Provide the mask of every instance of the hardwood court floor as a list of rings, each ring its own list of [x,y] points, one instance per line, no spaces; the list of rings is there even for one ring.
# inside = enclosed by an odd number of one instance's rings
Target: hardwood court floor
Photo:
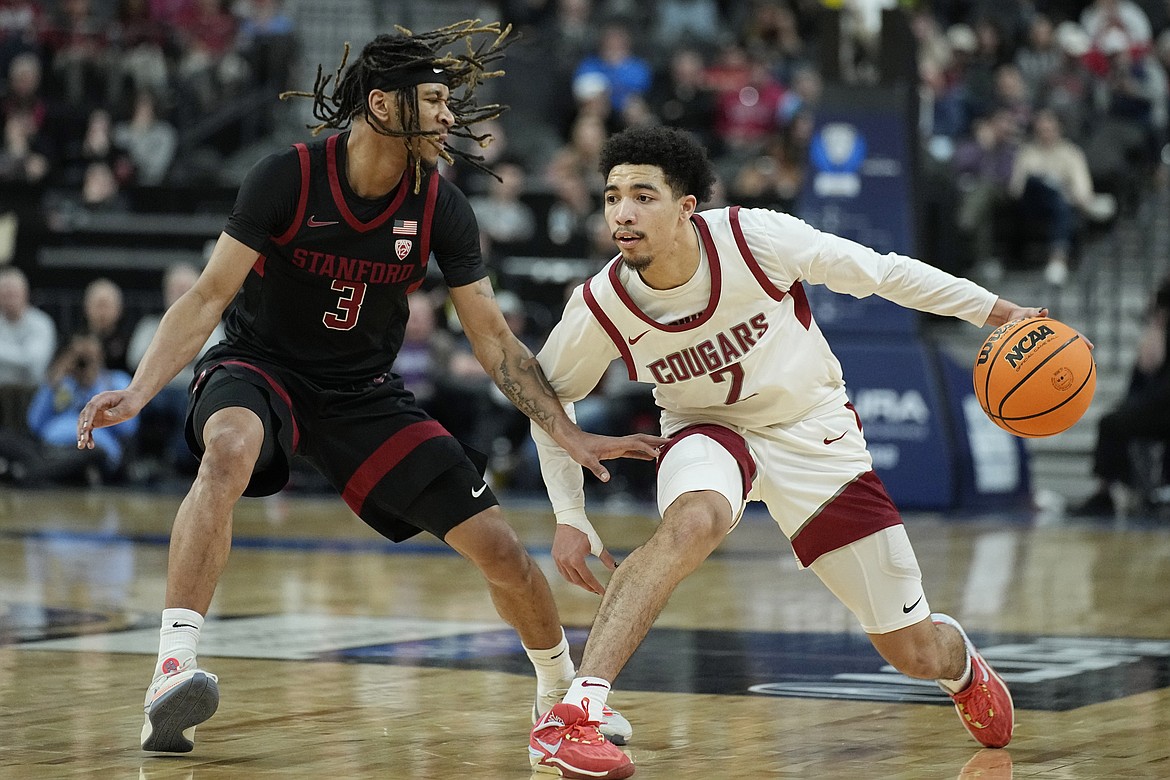
[[[244,501],[236,513],[236,543],[202,637],[201,664],[220,676],[221,710],[198,730],[195,752],[180,756],[149,756],[138,749],[142,696],[153,664],[165,574],[166,537],[179,497],[98,492],[21,492],[0,490],[0,778],[125,778],[132,780],[260,778],[528,778],[526,748],[533,679],[512,632],[498,620],[474,569],[431,539],[391,547],[358,522],[338,500],[289,497]],[[610,701],[633,721],[636,778],[905,778],[1057,778],[1170,778],[1170,524],[1045,524],[999,516],[959,522],[922,514],[907,517],[933,608],[959,617],[1012,687],[1017,706],[1017,735],[1006,751],[980,751],[930,684],[916,685],[885,668],[848,615],[810,573],[797,571],[789,548],[768,519],[751,513],[704,566],[680,587],[646,643],[623,674]],[[552,518],[539,506],[505,500],[510,516],[552,582],[577,658],[598,599],[561,581],[548,557]],[[603,537],[621,554],[641,543],[654,527],[648,515],[596,516]]]

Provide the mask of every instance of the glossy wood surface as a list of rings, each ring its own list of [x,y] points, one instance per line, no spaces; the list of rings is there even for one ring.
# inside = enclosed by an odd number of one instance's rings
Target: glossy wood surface
[[[530,776],[526,750],[534,678],[514,670],[441,663],[368,663],[351,656],[261,657],[264,647],[311,643],[313,631],[395,631],[414,622],[506,635],[475,569],[431,538],[390,546],[365,527],[336,499],[286,496],[242,502],[236,513],[235,546],[210,613],[223,624],[261,618],[277,621],[260,652],[201,654],[201,665],[220,676],[220,711],[198,730],[195,752],[180,756],[147,755],[138,749],[142,697],[151,671],[164,585],[168,529],[180,496],[97,492],[0,492],[0,778],[517,778]],[[635,656],[641,670],[664,669],[663,686],[631,667],[629,685],[620,677],[611,701],[633,722],[636,778],[1049,778],[1170,778],[1170,660],[1122,668],[1121,677],[1086,674],[1083,686],[1129,686],[1125,695],[1102,689],[1095,702],[1067,708],[1019,708],[1015,741],[1004,751],[979,751],[949,707],[934,704],[784,697],[722,692],[717,653],[698,666],[691,636],[749,648],[762,637],[807,634],[845,640],[841,647],[869,647],[854,621],[810,572],[799,571],[773,522],[752,512],[708,561],[677,590],[646,646]],[[1149,640],[1155,656],[1170,639],[1170,521],[1070,523],[997,515],[959,520],[921,514],[906,516],[933,609],[954,614],[974,636],[1053,637],[1070,642],[1126,638]],[[576,627],[575,656],[598,599],[560,580],[548,555],[552,517],[538,504],[504,499],[509,516],[549,577],[567,625]],[[602,535],[619,554],[634,548],[654,530],[648,506],[596,517]],[[728,661],[728,674],[751,678],[750,652]]]

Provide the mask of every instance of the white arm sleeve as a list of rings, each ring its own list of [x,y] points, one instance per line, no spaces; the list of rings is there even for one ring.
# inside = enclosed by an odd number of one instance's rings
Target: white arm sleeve
[[[618,356],[616,347],[588,310],[580,287],[573,292],[561,319],[536,357],[552,387],[565,405],[566,413],[575,421],[573,402],[582,399],[594,389],[611,361]],[[599,556],[604,546],[585,514],[584,481],[582,468],[539,425],[531,424],[531,431],[537,450],[543,479],[557,522],[577,528],[589,537],[592,553]]]
[[[970,280],[957,277],[913,258],[893,253],[882,254],[851,240],[817,230],[791,215],[760,209],[745,209],[739,214],[747,243],[764,271],[783,289],[802,279],[814,284],[822,284],[834,291],[862,298],[875,294],[904,307],[943,316],[960,318],[978,327],[984,325],[998,297]]]

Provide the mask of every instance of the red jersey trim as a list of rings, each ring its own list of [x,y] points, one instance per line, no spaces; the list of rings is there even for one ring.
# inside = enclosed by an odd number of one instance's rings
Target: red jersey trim
[[[871,535],[885,528],[903,524],[900,514],[887,493],[879,477],[871,470],[862,474],[847,485],[812,517],[791,541],[794,550],[802,565],[807,567],[822,555]]]
[[[307,145],[303,143],[298,143],[293,145],[297,151],[301,174],[300,187],[296,212],[291,224],[285,232],[272,240],[278,245],[285,245],[297,234],[303,222],[308,201],[310,177],[310,159]],[[263,264],[261,263],[260,275],[263,275]]]
[[[432,171],[427,190],[426,202],[424,207],[420,243],[420,253],[421,261],[419,278],[407,288],[407,294],[415,292],[425,282],[426,268],[429,260],[431,232],[433,219],[439,186],[440,174]]]
[[[591,288],[592,277],[583,284],[583,297],[588,307],[616,346],[627,368],[629,379],[634,382],[637,378],[637,372],[632,355],[621,333],[613,322],[605,313],[595,297]],[[613,283],[616,289],[621,290],[621,286],[614,279]],[[616,267],[617,262],[613,262],[612,267]]]
[[[620,281],[618,275],[618,266],[620,259],[612,264],[609,270],[610,281],[623,304],[637,317],[654,329],[666,332],[685,332],[701,326],[707,322],[716,310],[721,293],[722,273],[719,256],[707,225],[703,219],[696,214],[691,217],[697,228],[706,253],[711,275],[711,288],[709,301],[705,309],[694,319],[681,324],[673,325],[659,323],[640,310]]]
[[[263,277],[265,273],[266,255],[260,253],[251,270],[256,273],[258,276]]]
[[[412,175],[409,169],[404,172],[395,197],[384,211],[368,222],[363,223],[352,213],[345,199],[339,176],[336,147],[340,134],[334,134],[327,139],[326,146],[327,174],[334,201],[342,217],[349,226],[360,233],[364,233],[379,227],[400,207],[410,187]]]
[[[745,500],[751,490],[757,471],[756,465],[742,436],[732,430],[719,425],[708,423],[701,423],[684,428],[672,436],[670,440],[659,453],[657,464],[660,465],[669,449],[688,436],[699,434],[709,437],[730,453],[738,465],[742,476],[743,494]],[[733,506],[733,513],[739,509]]]
[[[763,290],[776,301],[781,301],[787,293],[792,295],[795,315],[807,331],[811,327],[812,313],[803,287],[799,281],[795,281],[787,292],[779,289],[767,276],[752,253],[745,239],[739,217],[740,206],[736,205],[729,209],[730,224],[736,244],[747,266]]]
[[[300,434],[294,407],[290,397],[287,392],[273,377],[263,370],[249,363],[237,360],[231,360],[217,364],[223,366],[237,366],[251,371],[259,375],[288,407],[293,428],[292,435],[293,451],[297,449]]]
[[[437,438],[451,436],[439,422],[428,420],[406,426],[385,440],[357,469],[347,483],[342,493],[342,498],[351,509],[360,516],[367,498],[372,489],[405,458],[424,442]]]

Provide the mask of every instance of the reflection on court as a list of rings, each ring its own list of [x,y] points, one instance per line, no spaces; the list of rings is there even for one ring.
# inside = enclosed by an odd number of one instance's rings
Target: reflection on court
[[[199,728],[196,750],[185,756],[154,757],[138,750],[141,702],[156,651],[169,527],[179,496],[5,491],[0,503],[0,777],[279,778],[370,778],[529,777],[526,746],[534,681],[515,634],[498,619],[474,568],[432,538],[392,546],[363,526],[338,500],[294,497],[244,501],[236,512],[235,545],[200,645],[202,665],[219,675],[223,700],[217,716]],[[1090,778],[1163,777],[1170,758],[1170,610],[1170,530],[1153,522],[1122,528],[1089,525],[1039,526],[1012,516],[953,521],[927,515],[907,517],[932,606],[958,616],[1013,688],[1018,709],[1016,737],[1007,751],[978,750],[936,688],[892,673],[846,613],[810,572],[798,571],[789,548],[767,517],[750,513],[714,556],[679,587],[653,632],[619,679],[611,700],[635,724],[630,750],[642,777]],[[504,498],[510,517],[550,579],[578,658],[598,599],[561,581],[548,557],[552,518],[543,507]],[[599,532],[617,552],[629,552],[653,531],[651,515],[598,516]]]

